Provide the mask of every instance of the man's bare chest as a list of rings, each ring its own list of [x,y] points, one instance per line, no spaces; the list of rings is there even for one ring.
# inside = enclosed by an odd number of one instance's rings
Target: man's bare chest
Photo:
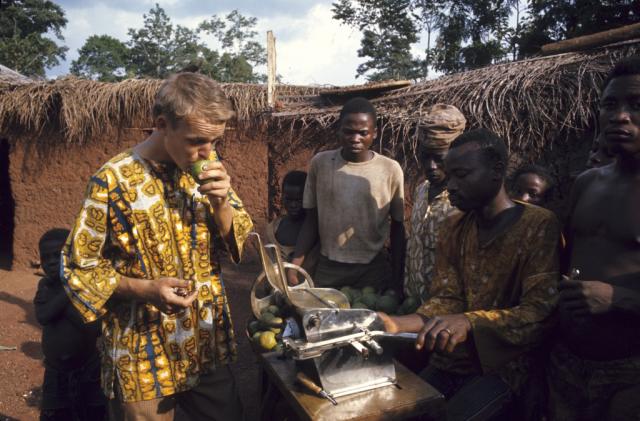
[[[585,189],[577,201],[571,220],[571,228],[576,236],[600,236],[616,242],[640,244],[640,186],[627,184],[613,185],[609,184],[599,184],[593,185]]]

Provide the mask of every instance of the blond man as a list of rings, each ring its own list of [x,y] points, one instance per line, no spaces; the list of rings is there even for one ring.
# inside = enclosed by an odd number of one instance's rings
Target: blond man
[[[102,386],[107,397],[111,399],[110,411],[113,419],[136,420],[172,420],[177,405],[193,419],[235,420],[244,418],[234,378],[227,364],[235,358],[236,348],[228,305],[211,239],[221,237],[234,261],[238,261],[252,223],[240,200],[231,188],[229,176],[211,145],[223,135],[226,122],[234,115],[231,105],[217,84],[205,76],[182,72],[169,77],[160,88],[153,107],[155,130],[145,141],[109,160],[90,179],[83,204],[63,253],[63,284],[73,304],[87,322],[102,318]],[[190,165],[201,158],[212,161],[199,177],[207,182],[199,186],[188,172]]]

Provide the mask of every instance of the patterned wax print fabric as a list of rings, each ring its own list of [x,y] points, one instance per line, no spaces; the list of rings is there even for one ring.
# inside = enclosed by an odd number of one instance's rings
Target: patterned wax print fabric
[[[423,303],[428,297],[435,261],[436,247],[438,236],[439,228],[450,214],[456,210],[450,203],[448,192],[445,190],[435,197],[430,204],[428,200],[430,182],[425,181],[416,187],[408,234],[405,264],[404,281],[404,292],[407,297],[412,297]]]
[[[497,372],[514,390],[521,386],[531,361],[527,353],[540,343],[550,324],[551,315],[557,302],[557,285],[559,278],[559,250],[560,226],[555,216],[547,210],[530,205],[517,204],[524,207],[521,216],[512,226],[485,244],[478,244],[478,218],[475,212],[455,213],[449,217],[440,232],[436,265],[429,298],[417,312],[428,317],[449,314],[465,314],[472,326],[471,341],[457,346],[452,354],[433,354],[430,363],[443,370],[464,374]]]
[[[63,252],[62,261],[65,288],[72,302],[87,322],[103,317],[102,364],[102,386],[107,397],[114,398],[114,383],[118,383],[120,395],[125,402],[148,400],[191,389],[197,382],[199,373],[234,360],[236,347],[229,309],[218,265],[213,254],[213,237],[221,238],[212,218],[213,209],[206,196],[201,195],[193,178],[172,164],[162,164],[145,160],[132,151],[127,151],[113,158],[91,177],[82,207]],[[164,314],[152,305],[112,297],[122,276],[143,279],[174,277],[191,281],[198,294],[193,306],[173,315]],[[233,209],[233,240],[226,246],[234,260],[239,261],[243,244],[252,228],[252,222],[236,193],[229,191],[229,201]],[[210,160],[218,160],[213,152]]]

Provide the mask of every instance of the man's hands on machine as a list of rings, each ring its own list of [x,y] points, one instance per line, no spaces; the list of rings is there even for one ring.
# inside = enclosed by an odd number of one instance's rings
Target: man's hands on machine
[[[447,352],[452,353],[457,345],[466,341],[472,328],[470,322],[464,314],[459,314],[436,316],[432,318],[428,318],[417,314],[413,314],[405,316],[390,316],[384,313],[379,312],[378,314],[384,322],[385,330],[389,333],[399,333],[404,332],[419,333],[416,342],[416,349],[420,350],[425,348],[429,351]]]
[[[190,281],[167,277],[154,280],[146,280],[129,278],[123,277],[120,282],[116,290],[117,294],[122,297],[152,304],[162,312],[168,314],[175,314],[192,305],[197,296],[197,290],[189,292]]]

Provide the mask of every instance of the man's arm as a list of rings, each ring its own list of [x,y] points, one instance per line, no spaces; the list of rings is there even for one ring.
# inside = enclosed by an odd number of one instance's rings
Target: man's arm
[[[305,209],[305,219],[298,235],[291,262],[301,267],[308,252],[309,253],[318,241],[318,211],[316,207],[312,209]],[[299,281],[296,270],[289,270],[287,274],[288,281],[290,285],[297,285]]]
[[[379,313],[385,324],[385,329],[392,333],[402,332],[419,333],[416,343],[416,349],[426,348],[432,350],[437,347],[441,351],[447,348],[451,353],[457,344],[463,342],[467,339],[466,335],[469,330],[468,323],[462,314],[464,310],[464,303],[462,285],[458,275],[458,271],[454,263],[455,257],[455,247],[451,246],[455,242],[451,227],[455,219],[450,217],[443,223],[447,228],[441,229],[438,241],[434,272],[430,292],[431,298],[424,302],[415,314],[404,316],[388,316],[383,313]],[[447,336],[447,329],[451,332]]]
[[[34,301],[36,319],[40,325],[44,326],[61,316],[64,312],[66,307],[70,305],[69,299],[62,288],[54,288],[48,285],[48,280],[44,278],[40,280]]]
[[[392,261],[392,287],[398,291],[402,291],[403,287],[403,276],[406,242],[405,229],[402,221],[396,221],[392,219],[391,223],[390,234],[391,257]]]

